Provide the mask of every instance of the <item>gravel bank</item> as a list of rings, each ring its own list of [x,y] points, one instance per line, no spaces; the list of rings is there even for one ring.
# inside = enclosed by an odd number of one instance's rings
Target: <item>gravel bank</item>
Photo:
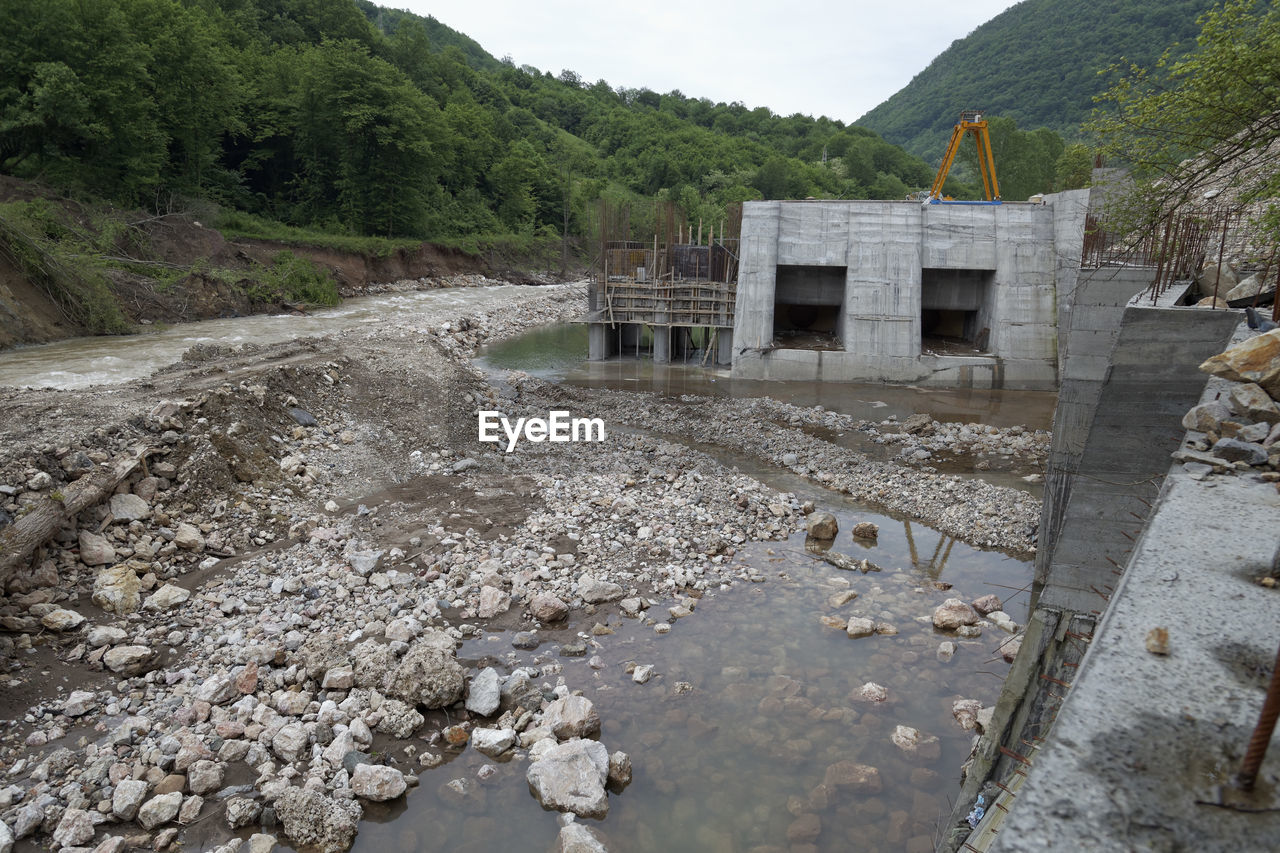
[[[835,414],[763,401],[679,399],[565,388],[519,376],[499,390],[468,362],[480,343],[582,313],[581,286],[536,288],[518,305],[422,328],[392,319],[379,328],[269,347],[199,348],[146,382],[89,392],[0,391],[0,405],[16,414],[0,430],[0,494],[7,519],[15,519],[77,477],[143,441],[156,452],[109,500],[80,514],[30,566],[8,580],[0,613],[7,727],[0,741],[0,832],[80,850],[186,846],[267,849],[278,834],[329,851],[348,847],[367,804],[396,799],[448,751],[472,743],[497,755],[519,750],[539,800],[562,811],[598,817],[629,776],[628,756],[589,747],[593,710],[555,670],[469,671],[456,659],[455,644],[484,625],[507,626],[518,648],[537,647],[540,630],[576,611],[615,607],[664,632],[706,589],[758,577],[732,560],[746,541],[781,540],[804,526],[807,505],[719,462],[696,446],[722,446],[887,509],[916,517],[971,543],[1024,552],[1031,548],[1038,506],[1024,494],[892,462],[875,462],[805,431],[815,425],[893,435],[892,427],[847,423]],[[521,443],[512,454],[476,440],[478,409],[543,416],[552,408],[604,419],[610,431],[605,443]],[[933,424],[920,432],[951,447],[1020,448],[1025,432],[974,432]],[[468,798],[466,786],[440,796]]]

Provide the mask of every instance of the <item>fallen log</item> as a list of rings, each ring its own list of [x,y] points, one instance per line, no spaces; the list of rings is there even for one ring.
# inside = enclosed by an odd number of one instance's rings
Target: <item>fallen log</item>
[[[97,465],[93,471],[49,494],[11,524],[0,530],[0,591],[4,588],[10,579],[35,550],[51,539],[67,520],[108,498],[120,482],[131,474],[155,448],[150,445],[138,445],[110,462]]]

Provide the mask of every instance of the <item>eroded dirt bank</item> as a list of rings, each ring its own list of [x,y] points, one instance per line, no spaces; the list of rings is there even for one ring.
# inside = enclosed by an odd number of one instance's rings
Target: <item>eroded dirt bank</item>
[[[83,512],[6,584],[0,613],[4,732],[0,744],[0,833],[74,849],[237,847],[268,849],[275,839],[327,850],[346,850],[370,804],[395,800],[446,752],[469,743],[495,757],[522,753],[538,800],[558,811],[599,818],[631,774],[629,756],[598,746],[599,716],[555,671],[464,669],[454,647],[489,624],[507,627],[517,648],[530,648],[564,620],[624,614],[662,633],[720,584],[764,580],[733,558],[748,541],[781,540],[804,526],[813,507],[718,461],[695,445],[719,445],[887,509],[917,517],[967,542],[1024,554],[1032,548],[1038,503],[1026,494],[892,462],[876,462],[816,437],[814,428],[850,428],[837,414],[765,401],[673,399],[555,386],[519,375],[494,386],[468,360],[481,342],[583,312],[582,287],[535,288],[518,304],[427,328],[405,322],[264,348],[198,349],[145,382],[80,392],[0,391],[0,505],[9,524],[87,471],[142,443],[155,451],[110,500]],[[519,418],[559,409],[604,420],[611,432],[603,443],[522,443],[511,453],[477,441],[477,412],[483,408]],[[939,427],[925,422],[903,425],[959,452],[1043,453],[1044,434]],[[873,768],[844,761],[832,786],[878,788]],[[924,617],[951,595],[943,585],[920,598]],[[574,772],[595,780],[583,791],[564,781]],[[475,792],[463,785],[440,793],[464,801]],[[874,689],[849,702],[884,701]]]

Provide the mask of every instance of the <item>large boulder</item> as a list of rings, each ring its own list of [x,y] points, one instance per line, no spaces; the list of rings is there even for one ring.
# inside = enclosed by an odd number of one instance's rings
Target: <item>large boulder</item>
[[[595,830],[577,822],[571,822],[564,825],[560,830],[553,853],[608,853],[607,846]]]
[[[147,519],[151,513],[151,509],[146,500],[136,494],[122,493],[111,496],[109,507],[111,514],[116,521],[127,523],[136,520]]]
[[[470,712],[486,718],[491,715],[499,708],[501,699],[500,679],[496,670],[492,667],[486,667],[471,680],[465,704],[466,709]]]
[[[534,596],[528,606],[528,612],[535,618],[543,622],[554,622],[559,621],[567,617],[569,609],[565,603],[555,595],[543,592]]]
[[[1202,371],[1236,382],[1253,382],[1260,386],[1273,398],[1280,396],[1280,328],[1249,338],[1219,354],[1208,359],[1199,366]]]
[[[626,592],[618,584],[606,581],[598,580],[589,575],[583,574],[578,580],[578,593],[586,603],[596,604],[616,600],[622,598]]]
[[[814,512],[807,517],[806,524],[807,534],[815,539],[824,540],[831,540],[835,538],[838,531],[838,522],[833,514],[826,512]]]
[[[583,696],[570,695],[553,701],[547,708],[543,715],[542,725],[550,730],[558,739],[581,738],[600,732],[600,718],[591,700]]]
[[[1261,421],[1270,424],[1280,423],[1280,409],[1268,394],[1259,385],[1252,383],[1244,383],[1232,387],[1229,396],[1233,406],[1243,417],[1255,422]]]
[[[417,640],[396,666],[386,676],[383,684],[385,693],[411,704],[420,704],[429,709],[441,708],[452,704],[462,697],[464,686],[464,671],[455,658],[453,638],[439,631],[429,631]]]
[[[529,766],[526,777],[532,793],[544,807],[585,817],[603,819],[609,810],[605,787],[609,765],[607,749],[598,741],[575,738],[550,748]]]
[[[952,598],[947,600],[936,608],[931,619],[935,627],[942,630],[954,630],[962,626],[976,625],[979,620],[977,612],[969,605],[959,599]]]
[[[363,810],[357,801],[327,797],[322,793],[291,786],[275,801],[275,811],[285,834],[297,845],[313,846],[323,853],[341,853],[349,849],[352,845]]]
[[[1236,285],[1226,292],[1225,297],[1228,301],[1256,296],[1264,289],[1265,285],[1261,276],[1255,273],[1242,280]]]
[[[141,585],[136,572],[129,563],[123,563],[100,571],[95,581],[92,597],[93,603],[104,610],[122,616],[137,611],[141,605]]]
[[[402,773],[393,767],[363,763],[356,766],[350,780],[352,793],[366,800],[380,802],[397,798],[405,792],[407,784]]]
[[[1216,291],[1220,298],[1240,283],[1238,277],[1228,264],[1220,263],[1216,260],[1212,260],[1205,263],[1198,274],[1196,280],[1200,287],[1201,292],[1211,295]]]
[[[90,566],[94,566],[110,564],[116,562],[116,554],[114,549],[105,537],[89,531],[80,531],[78,535],[78,541],[81,561]]]

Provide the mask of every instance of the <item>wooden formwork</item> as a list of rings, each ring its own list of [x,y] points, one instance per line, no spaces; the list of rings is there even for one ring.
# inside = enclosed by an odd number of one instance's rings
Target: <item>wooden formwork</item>
[[[604,281],[603,315],[601,319],[613,323],[636,323],[654,326],[700,326],[733,328],[736,283],[691,280],[679,281],[638,281],[634,279]]]
[[[708,245],[665,245],[634,242],[614,242],[604,245],[593,286],[594,322],[638,324],[663,327],[694,327],[733,328],[737,270],[736,240]]]

